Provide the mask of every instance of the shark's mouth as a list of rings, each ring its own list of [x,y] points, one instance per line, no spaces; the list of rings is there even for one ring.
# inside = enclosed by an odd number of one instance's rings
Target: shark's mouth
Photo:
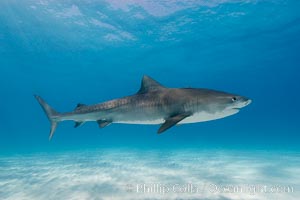
[[[249,98],[249,100],[242,102],[240,102],[237,106],[232,108],[232,109],[239,110],[244,107],[245,107],[251,103],[252,102]]]

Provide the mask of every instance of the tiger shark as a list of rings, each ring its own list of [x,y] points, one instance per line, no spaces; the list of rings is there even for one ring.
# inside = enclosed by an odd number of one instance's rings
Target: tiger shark
[[[238,113],[240,109],[250,104],[251,100],[246,97],[215,90],[199,88],[169,88],[162,85],[158,82],[148,76],[143,76],[141,86],[137,93],[133,95],[92,105],[78,104],[74,111],[62,113],[56,111],[51,107],[38,95],[34,95],[37,100],[46,114],[51,124],[49,139],[50,141],[59,122],[67,120],[72,120],[76,122],[74,127],[78,127],[88,121],[96,121],[101,129],[113,123],[140,124],[159,124],[161,125],[157,132],[159,134],[167,130],[177,124],[181,124],[201,122],[223,118],[234,114]]]

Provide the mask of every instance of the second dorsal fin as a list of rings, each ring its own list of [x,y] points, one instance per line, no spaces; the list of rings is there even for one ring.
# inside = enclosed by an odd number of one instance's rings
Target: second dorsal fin
[[[80,103],[78,103],[75,109],[76,110],[77,110],[87,105]]]
[[[142,81],[140,89],[138,92],[139,93],[145,93],[151,91],[157,90],[165,88],[164,86],[163,86],[159,83],[150,77],[146,75],[144,75]]]

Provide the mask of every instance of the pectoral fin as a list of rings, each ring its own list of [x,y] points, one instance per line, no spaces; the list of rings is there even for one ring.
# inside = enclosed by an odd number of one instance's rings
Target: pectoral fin
[[[180,114],[174,115],[166,119],[164,123],[162,124],[157,133],[159,134],[165,131],[175,125],[179,122],[186,118],[187,117],[188,117],[192,114],[186,113],[182,113]]]

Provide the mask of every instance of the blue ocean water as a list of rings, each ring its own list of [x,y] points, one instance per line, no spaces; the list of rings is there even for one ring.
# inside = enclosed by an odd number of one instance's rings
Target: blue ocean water
[[[173,0],[163,1],[141,0],[30,0],[26,1],[0,0],[0,100],[1,104],[0,127],[0,199],[298,199],[300,184],[299,158],[300,136],[299,117],[300,105],[300,69],[300,0],[195,0],[185,1]],[[64,122],[60,124],[52,140],[48,141],[49,122],[33,96],[38,93],[53,107],[60,112],[73,110],[78,103],[92,104],[137,93],[143,75],[148,75],[168,87],[184,87],[209,88],[247,96],[252,99],[252,103],[237,114],[220,120],[177,126],[160,135],[155,134],[159,126],[115,124],[100,130],[96,123],[88,123],[74,130],[72,122]],[[142,192],[142,186],[169,189],[176,184],[180,186],[192,184],[202,189],[195,193],[167,191],[168,193],[156,191]],[[275,185],[286,190],[273,192],[260,189],[253,190],[257,185],[269,188]],[[228,191],[230,185],[244,190]],[[224,186],[222,190],[212,191],[213,186]]]

